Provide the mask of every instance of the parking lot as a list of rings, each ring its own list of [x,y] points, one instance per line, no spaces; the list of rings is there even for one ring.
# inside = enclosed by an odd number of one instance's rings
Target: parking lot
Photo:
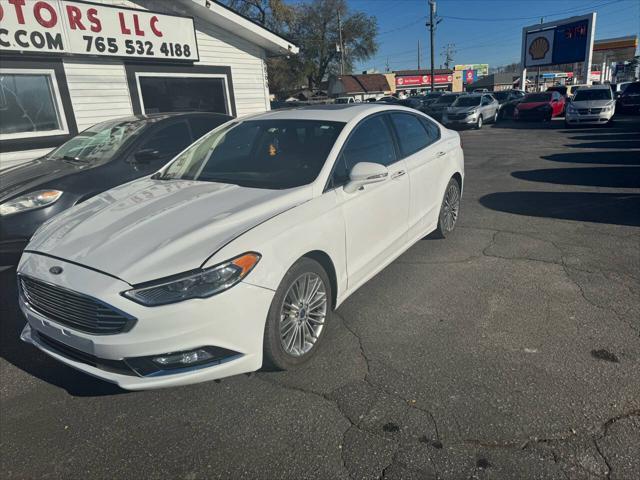
[[[305,368],[288,372],[263,372],[174,389],[129,393],[70,369],[17,340],[24,322],[15,307],[14,271],[2,273],[0,450],[3,478],[198,478],[324,479],[601,478],[634,479],[640,475],[640,117],[620,117],[612,127],[565,129],[562,121],[530,124],[501,123],[462,133],[466,160],[466,181],[460,224],[448,240],[423,239],[357,292],[335,314],[323,349]]]

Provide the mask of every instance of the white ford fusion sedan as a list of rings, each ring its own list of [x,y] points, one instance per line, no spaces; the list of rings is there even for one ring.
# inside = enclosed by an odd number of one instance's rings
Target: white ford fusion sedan
[[[183,385],[256,370],[265,365],[278,369],[290,369],[310,359],[323,340],[333,309],[418,240],[435,231],[443,238],[454,229],[459,213],[464,174],[463,153],[459,136],[417,111],[395,105],[359,104],[312,107],[271,112],[226,123],[194,143],[154,175],[114,188],[68,210],[43,225],[30,242],[17,268],[21,308],[28,320],[21,337],[63,363],[129,390]]]

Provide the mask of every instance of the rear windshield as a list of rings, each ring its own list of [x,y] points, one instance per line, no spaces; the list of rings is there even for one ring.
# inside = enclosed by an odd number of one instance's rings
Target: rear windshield
[[[535,94],[530,94],[525,97],[523,103],[530,102],[547,102],[551,101],[552,95],[549,93],[533,93]]]
[[[576,101],[601,100],[612,100],[612,94],[611,89],[607,88],[605,89],[581,89],[576,92],[574,99]]]
[[[479,96],[461,96],[456,100],[452,106],[456,107],[475,106],[479,105],[480,103],[481,97]]]
[[[161,173],[154,177],[163,180],[182,179],[226,183],[256,188],[275,189],[291,188],[308,184],[315,180],[325,162],[328,155],[344,125],[340,122],[305,120],[277,120],[253,120],[226,124],[202,138],[182,153]]]

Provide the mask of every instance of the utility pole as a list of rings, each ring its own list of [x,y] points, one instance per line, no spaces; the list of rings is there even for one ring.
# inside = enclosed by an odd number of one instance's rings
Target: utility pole
[[[430,33],[430,67],[431,79],[430,83],[432,93],[434,90],[435,77],[434,72],[434,45],[435,29],[440,20],[436,18],[436,0],[429,0],[429,4],[430,10],[429,20],[426,25],[429,27]]]
[[[541,73],[541,69],[539,65],[537,69],[536,86],[536,91],[540,91],[539,82]],[[544,17],[541,17],[540,22],[540,24],[543,24],[544,20]]]
[[[444,65],[446,69],[450,69],[450,65],[453,61],[455,53],[456,55],[455,44],[449,43],[444,47],[443,46],[443,51],[442,55],[444,58]]]
[[[338,9],[338,16],[339,38],[339,43],[341,68],[341,75],[344,75],[344,50],[342,34],[342,28],[340,12]]]
[[[420,62],[421,64],[421,48],[420,41],[418,38],[418,56],[417,67],[418,71],[419,71],[421,67]]]

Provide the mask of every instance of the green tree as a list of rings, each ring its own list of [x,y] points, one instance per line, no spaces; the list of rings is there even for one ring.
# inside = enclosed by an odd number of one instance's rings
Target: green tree
[[[280,97],[286,96],[290,91],[295,91],[305,82],[309,88],[316,88],[331,74],[340,73],[340,64],[338,11],[341,17],[344,54],[345,72],[350,72],[356,62],[370,58],[377,50],[376,34],[378,29],[376,19],[362,12],[349,10],[346,0],[312,0],[306,3],[293,5],[286,3],[282,0],[223,0],[227,5],[272,30],[288,38],[300,48],[300,54],[267,59],[270,91]]]

